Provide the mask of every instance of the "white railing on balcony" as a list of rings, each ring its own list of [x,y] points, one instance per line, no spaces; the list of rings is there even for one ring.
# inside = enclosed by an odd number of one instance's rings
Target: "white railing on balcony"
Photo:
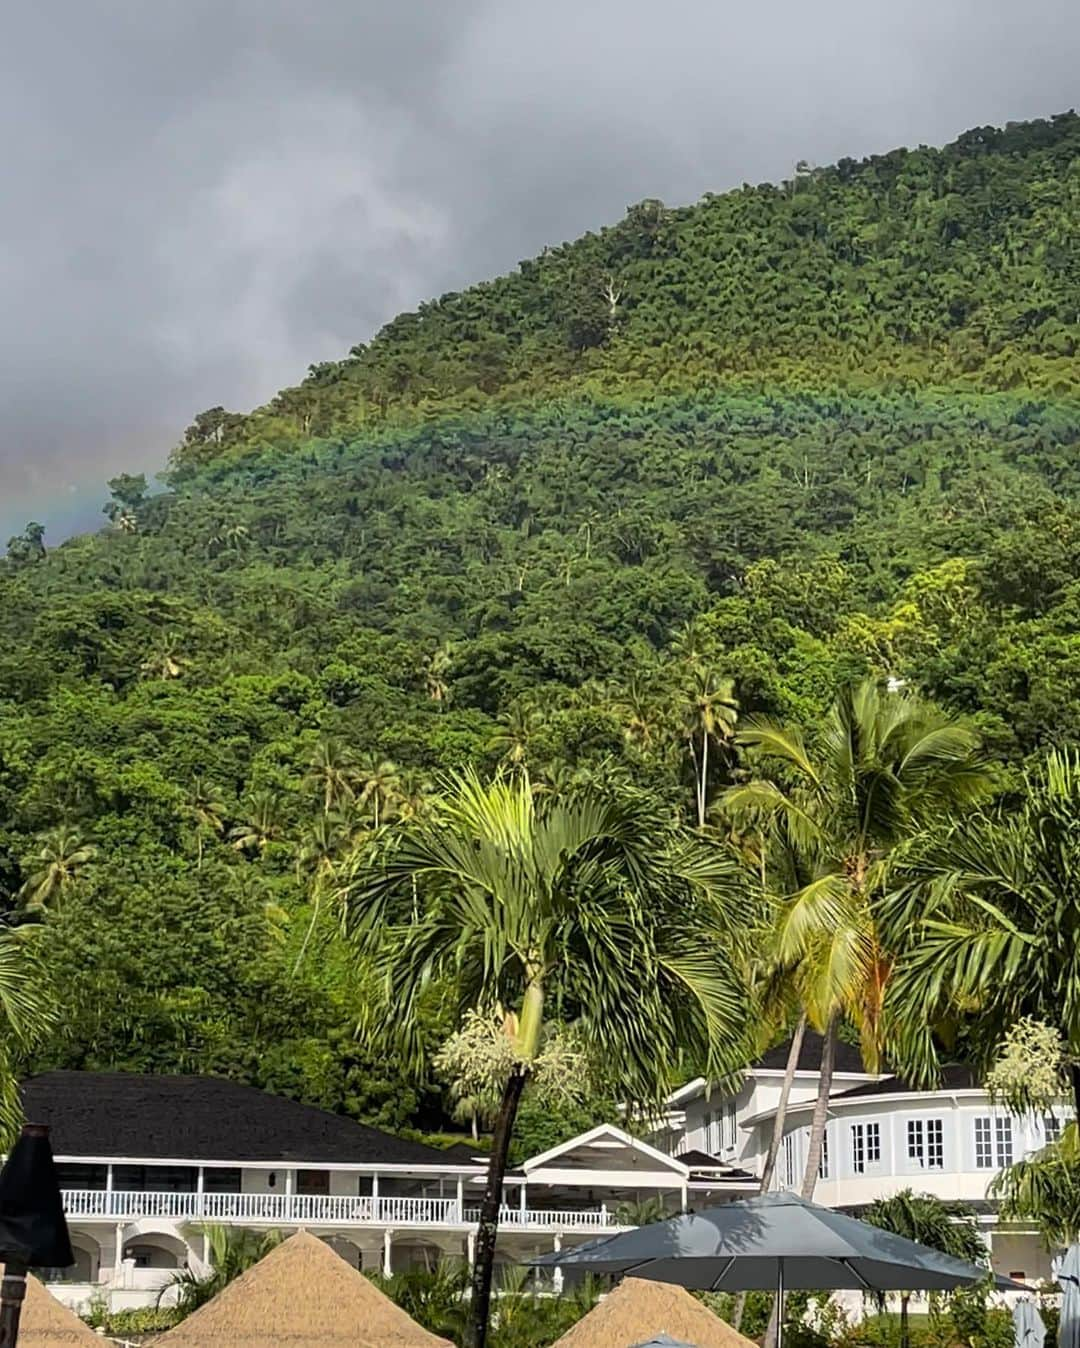
[[[271,1193],[203,1193],[103,1190],[64,1190],[63,1197],[67,1217],[124,1220],[147,1218],[299,1224],[406,1226],[410,1225],[450,1227],[477,1223],[480,1211],[474,1207],[461,1208],[456,1199],[383,1196],[338,1196]],[[542,1210],[505,1206],[499,1215],[503,1225],[514,1228],[602,1229],[617,1224],[608,1210]]]
[[[500,1210],[500,1226],[517,1228],[552,1227],[569,1230],[592,1230],[617,1227],[618,1223],[614,1214],[606,1209],[594,1210],[565,1210],[537,1209],[503,1206]],[[471,1224],[479,1222],[479,1207],[466,1207],[465,1212],[466,1221]]]

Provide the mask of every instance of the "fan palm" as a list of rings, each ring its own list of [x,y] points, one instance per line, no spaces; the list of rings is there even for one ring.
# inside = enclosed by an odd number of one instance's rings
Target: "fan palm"
[[[524,1086],[540,1049],[545,1011],[574,1022],[588,1051],[614,1074],[624,1098],[658,1100],[684,1052],[721,1075],[734,1065],[745,1034],[745,1002],[737,957],[745,912],[736,867],[715,849],[675,832],[638,799],[584,791],[567,797],[536,795],[523,777],[504,778],[487,787],[472,773],[455,778],[437,814],[403,823],[388,838],[374,864],[360,870],[345,889],[350,934],[385,970],[396,1023],[404,1032],[415,1031],[420,994],[437,979],[454,988],[460,1010],[506,1008],[514,1062],[502,1090],[479,1226],[470,1313],[470,1342],[477,1348],[485,1342],[496,1234],[509,1143]]]
[[[97,849],[76,830],[67,826],[61,826],[38,837],[39,848],[30,859],[30,864],[34,867],[20,893],[29,908],[39,910],[58,907],[83,870],[96,856]]]
[[[876,925],[875,911],[899,849],[930,822],[953,816],[989,791],[988,776],[972,732],[911,694],[883,693],[873,681],[843,688],[828,714],[816,745],[808,746],[801,731],[758,720],[748,723],[737,737],[743,745],[757,749],[775,764],[778,781],[756,780],[727,791],[724,804],[734,815],[755,821],[785,859],[785,871],[795,877],[796,887],[777,898],[776,960],[792,970],[807,1017],[824,1035],[823,1057],[802,1194],[811,1198],[820,1166],[838,1020],[844,1015],[859,1029],[864,1061],[876,1071],[882,1047],[884,996],[892,965]]]
[[[1067,1247],[1080,1239],[1080,1136],[1076,1122],[1070,1122],[1059,1141],[1045,1147],[1039,1152],[1003,1169],[992,1181],[990,1193],[999,1200],[1001,1217],[1007,1221],[1032,1222],[1037,1225],[1048,1249]]]
[[[963,1031],[970,1050],[983,1067],[989,1064],[1010,1028],[1025,1017],[1054,1026],[1063,1041],[1075,1104],[1080,1118],[1080,753],[1055,750],[1025,776],[1025,790],[1019,809],[981,814],[959,826],[939,830],[906,868],[910,883],[882,904],[881,922],[901,949],[893,991],[898,1007],[918,1006],[918,1015],[905,1022],[904,1057],[911,1071],[923,1079],[932,1079],[936,1066],[936,1044],[930,1028],[947,1024]]]
[[[974,1211],[960,1205],[946,1203],[931,1194],[916,1194],[909,1188],[886,1198],[876,1200],[861,1216],[869,1224],[948,1255],[971,1263],[985,1265],[987,1261],[987,1248],[974,1221]],[[900,1293],[900,1348],[910,1348],[909,1314],[910,1291]]]

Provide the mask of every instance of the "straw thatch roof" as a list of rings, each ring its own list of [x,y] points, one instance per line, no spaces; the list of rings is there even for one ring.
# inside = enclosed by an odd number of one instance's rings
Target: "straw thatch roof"
[[[446,1342],[421,1327],[322,1240],[301,1231],[279,1245],[180,1324],[154,1340],[155,1348],[208,1348],[213,1345],[231,1348],[271,1348],[275,1345],[294,1345],[301,1348],[410,1348],[449,1348]]]
[[[721,1319],[683,1288],[664,1283],[627,1277],[557,1341],[555,1348],[623,1348],[663,1335],[699,1348],[757,1348],[754,1344]]]
[[[34,1277],[28,1276],[25,1297],[22,1308],[18,1341],[20,1348],[77,1348],[88,1345],[100,1348],[103,1340],[84,1324],[72,1311],[62,1304]]]

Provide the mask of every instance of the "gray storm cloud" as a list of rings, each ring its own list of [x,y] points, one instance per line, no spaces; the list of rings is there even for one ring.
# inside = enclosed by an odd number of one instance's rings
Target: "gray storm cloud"
[[[799,157],[819,162],[951,137],[971,125],[1052,114],[1075,102],[1080,10],[1072,0],[788,0],[756,5],[718,0],[181,0],[46,0],[8,12],[0,51],[0,100],[4,246],[0,256],[0,540],[34,513],[56,530],[94,518],[104,479],[122,468],[156,470],[194,412],[213,404],[246,408],[372,333],[399,309],[513,266],[542,247],[614,219],[643,195],[681,202],[743,182],[785,176]]]

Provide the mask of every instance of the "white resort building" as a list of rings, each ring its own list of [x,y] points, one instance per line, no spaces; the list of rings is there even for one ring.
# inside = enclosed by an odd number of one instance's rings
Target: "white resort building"
[[[486,1165],[466,1144],[443,1152],[259,1090],[206,1077],[50,1072],[23,1084],[26,1117],[50,1126],[77,1264],[48,1276],[53,1291],[71,1306],[105,1299],[114,1309],[151,1304],[178,1270],[206,1268],[206,1222],[287,1233],[303,1227],[324,1239],[357,1267],[388,1272],[472,1252]],[[671,1095],[664,1119],[646,1141],[606,1124],[526,1161],[506,1179],[497,1258],[511,1263],[637,1224],[646,1204],[674,1213],[756,1193],[774,1122],[788,1052],[783,1046],[748,1068],[737,1092],[723,1096],[698,1079]],[[941,1089],[916,1092],[896,1078],[868,1075],[854,1049],[839,1047],[825,1150],[815,1201],[856,1212],[874,1199],[908,1187],[975,1207],[997,1271],[1034,1283],[1051,1277],[1050,1258],[1034,1232],[999,1223],[987,1188],[1001,1167],[1043,1146],[1065,1123],[1065,1111],[1034,1120],[995,1109],[964,1071],[950,1071]],[[822,1042],[808,1033],[796,1074],[775,1185],[799,1188]]]
[[[447,1152],[398,1138],[319,1109],[220,1079],[192,1076],[150,1076],[59,1071],[32,1078],[22,1088],[26,1118],[49,1125],[77,1264],[45,1275],[52,1292],[76,1308],[98,1298],[116,1309],[154,1304],[161,1290],[182,1268],[206,1269],[206,1223],[288,1233],[302,1227],[326,1240],[356,1267],[390,1272],[472,1252],[485,1173],[485,1162],[462,1144]],[[669,1211],[723,1201],[726,1196],[754,1191],[752,1177],[708,1157],[679,1160],[614,1127],[603,1126],[528,1160],[506,1178],[498,1258],[510,1263],[635,1224],[641,1203],[658,1198]]]

